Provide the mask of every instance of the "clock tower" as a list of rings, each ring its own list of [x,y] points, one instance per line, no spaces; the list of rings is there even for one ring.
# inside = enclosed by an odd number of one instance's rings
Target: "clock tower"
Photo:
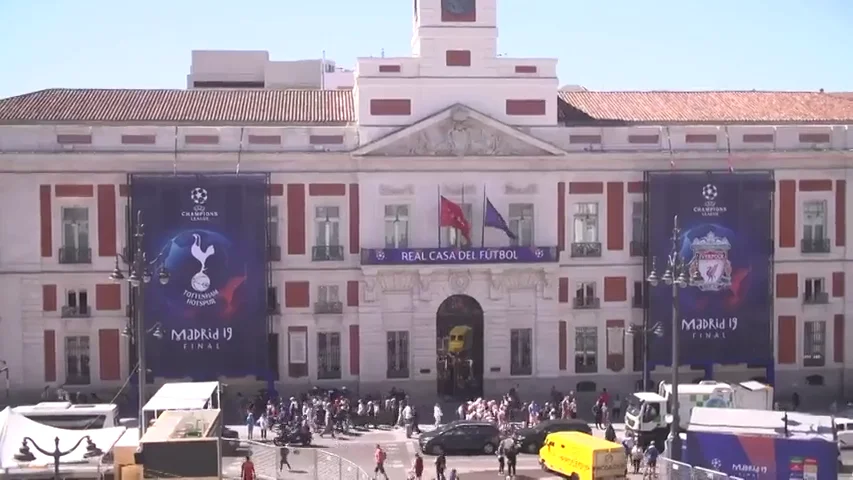
[[[472,63],[477,63],[477,59],[495,58],[496,54],[498,33],[497,29],[496,6],[498,0],[414,0],[412,50],[413,56],[444,62],[447,52],[467,52]]]

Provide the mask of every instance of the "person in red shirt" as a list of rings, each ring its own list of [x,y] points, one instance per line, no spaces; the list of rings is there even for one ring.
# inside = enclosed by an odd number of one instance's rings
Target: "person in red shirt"
[[[378,443],[376,444],[376,448],[374,453],[375,459],[374,480],[378,477],[376,476],[381,473],[384,476],[385,480],[389,480],[387,474],[385,470],[384,463],[387,457],[385,452]]]
[[[241,476],[242,480],[255,480],[257,479],[253,462],[251,460],[250,456],[246,456],[246,460],[242,463],[241,470]]]

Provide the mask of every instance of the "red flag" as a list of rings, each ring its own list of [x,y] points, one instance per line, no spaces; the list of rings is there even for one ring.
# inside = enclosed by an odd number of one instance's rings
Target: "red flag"
[[[459,205],[441,196],[440,201],[440,226],[445,227],[452,227],[458,230],[470,244],[470,224],[466,218],[462,209]]]

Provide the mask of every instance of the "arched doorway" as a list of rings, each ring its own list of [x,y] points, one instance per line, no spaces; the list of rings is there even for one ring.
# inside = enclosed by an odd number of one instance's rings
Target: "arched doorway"
[[[436,319],[437,395],[447,400],[460,400],[483,397],[484,348],[484,317],[482,307],[474,298],[466,295],[452,295],[443,301],[438,309]]]

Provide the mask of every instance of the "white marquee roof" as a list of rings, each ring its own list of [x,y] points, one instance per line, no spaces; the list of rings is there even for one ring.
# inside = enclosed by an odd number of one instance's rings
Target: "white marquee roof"
[[[215,393],[219,386],[219,382],[186,382],[166,383],[159,389],[145,405],[143,409],[147,412],[155,411],[174,410],[189,410],[204,409],[207,403]]]
[[[14,471],[25,470],[30,471],[39,467],[53,467],[53,457],[44,455],[29,443],[30,451],[36,457],[34,461],[22,463],[14,458],[21,448],[24,437],[29,437],[45,450],[52,451],[55,447],[55,438],[60,437],[59,448],[65,450],[70,449],[82,438],[88,435],[99,449],[104,453],[109,452],[125,431],[125,427],[115,427],[102,429],[72,430],[61,429],[39,423],[13,411],[8,407],[0,413],[0,471]],[[79,447],[61,459],[61,463],[67,467],[70,464],[83,464],[88,465],[100,461],[95,459],[89,460],[84,458],[86,451],[86,444],[84,440]]]

